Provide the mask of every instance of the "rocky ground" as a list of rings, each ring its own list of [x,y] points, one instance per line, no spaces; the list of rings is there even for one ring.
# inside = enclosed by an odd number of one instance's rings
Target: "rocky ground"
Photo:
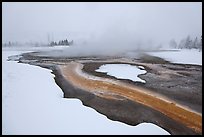
[[[137,82],[132,82],[134,81],[119,79],[122,81],[129,83],[149,89],[154,92],[157,93],[161,94],[176,101],[181,104],[190,108],[200,113],[202,113],[202,67],[197,65],[192,65],[174,64],[166,62],[165,64],[148,63],[147,64],[145,60],[141,60],[140,62],[131,63],[133,65],[143,65],[147,71],[147,73],[143,75],[138,76],[148,82],[145,83],[145,84]],[[93,62],[91,63],[84,63],[84,66],[83,71],[96,76],[109,78],[114,79],[115,79],[115,77],[106,75],[106,73],[96,72],[95,70],[99,68],[101,65],[106,64],[117,64],[122,62]]]

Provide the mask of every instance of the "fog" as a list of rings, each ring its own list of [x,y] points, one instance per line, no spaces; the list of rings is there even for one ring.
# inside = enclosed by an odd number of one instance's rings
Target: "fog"
[[[96,51],[103,52],[131,50],[140,48],[145,49],[157,48],[159,45],[168,46],[169,40],[174,39],[178,42],[183,38],[189,35],[193,37],[200,37],[202,33],[202,2],[169,3],[167,2],[160,3],[156,2],[152,3],[148,2],[141,3],[137,2],[133,3],[102,3],[98,2],[94,3],[89,2],[85,3],[73,3],[69,2],[65,3],[22,3],[3,2],[2,7],[2,37],[3,42],[13,41],[22,42],[27,42],[31,41],[36,42],[48,42],[48,35],[50,40],[54,40],[57,41],[68,38],[69,39],[73,39],[77,50],[84,49],[79,53],[83,53],[83,50],[95,52]]]

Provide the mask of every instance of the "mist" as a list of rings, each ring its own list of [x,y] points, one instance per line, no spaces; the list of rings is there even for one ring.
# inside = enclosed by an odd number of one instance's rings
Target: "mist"
[[[116,3],[105,3],[98,2],[76,3],[72,2],[62,3],[51,3],[53,2],[45,3],[27,3],[3,2],[2,7],[2,38],[3,42],[13,41],[22,42],[27,42],[29,41],[47,43],[49,34],[51,40],[57,41],[63,39],[69,39],[74,40],[75,45],[69,48],[79,54],[83,54],[85,55],[90,53],[99,54],[112,54],[118,52],[140,49],[151,49],[156,48],[160,45],[167,47],[170,40],[174,39],[178,42],[183,38],[189,35],[193,37],[200,37],[202,34],[202,2],[189,2],[181,3],[165,2],[161,3],[157,2],[151,3],[152,2],[139,3],[141,2],[127,3],[122,2]]]

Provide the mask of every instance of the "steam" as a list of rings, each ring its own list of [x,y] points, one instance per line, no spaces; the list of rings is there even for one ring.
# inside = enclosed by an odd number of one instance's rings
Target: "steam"
[[[197,36],[200,37],[202,33],[202,2],[175,3],[171,2],[172,3],[138,3],[140,2],[132,3],[56,3],[8,3],[4,2],[2,7],[3,17],[2,25],[3,31],[3,42],[13,41],[24,42],[28,41],[47,42],[47,34],[51,34],[51,39],[57,41],[68,38],[69,39],[74,40],[74,46],[69,48],[69,54],[81,54],[85,55],[90,54],[107,54],[120,53],[125,51],[151,49],[156,49],[160,46],[167,47],[170,40],[174,38],[177,42],[189,35],[193,37]]]

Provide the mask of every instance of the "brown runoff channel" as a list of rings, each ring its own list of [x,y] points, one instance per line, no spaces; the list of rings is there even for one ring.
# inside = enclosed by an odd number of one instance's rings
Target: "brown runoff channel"
[[[177,104],[161,98],[154,95],[148,94],[152,92],[145,89],[138,88],[134,86],[134,88],[128,86],[123,83],[123,84],[115,82],[105,81],[101,79],[103,78],[97,79],[89,78],[86,74],[85,76],[82,72],[78,73],[80,72],[83,66],[79,66],[82,64],[74,63],[70,63],[65,66],[61,66],[61,71],[66,80],[70,82],[75,86],[86,90],[94,93],[95,94],[99,91],[104,94],[100,94],[100,96],[111,98],[110,93],[116,94],[131,100],[142,104],[152,108],[179,122],[194,130],[195,132],[203,134],[202,133],[202,115],[201,115],[190,110]]]

